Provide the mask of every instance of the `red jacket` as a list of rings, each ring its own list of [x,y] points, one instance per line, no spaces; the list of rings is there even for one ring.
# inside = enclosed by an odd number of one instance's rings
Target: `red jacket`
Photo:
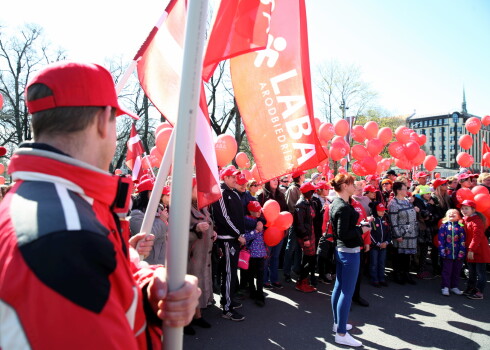
[[[351,199],[350,203],[359,214],[359,218],[357,224],[358,225],[360,225],[361,221],[366,220],[367,218],[367,214],[364,208],[361,203],[351,198]],[[371,240],[370,231],[367,231],[362,234],[364,245],[369,245],[371,244]],[[362,250],[365,247],[361,247]]]
[[[485,229],[484,224],[480,217],[475,214],[469,217],[464,217],[465,228],[466,234],[466,240],[467,252],[474,252],[474,260],[466,259],[470,263],[490,263],[490,249],[487,238],[484,233]]]
[[[10,333],[0,336],[0,348],[65,349],[147,349],[147,337],[153,335],[155,340],[152,345],[159,347],[158,335],[160,322],[151,309],[146,316],[143,306],[142,288],[147,285],[154,272],[151,268],[138,266],[138,258],[130,260],[129,256],[132,248],[128,249],[129,227],[126,222],[120,222],[110,208],[125,204],[126,196],[130,195],[131,187],[121,185],[123,179],[108,174],[80,161],[74,159],[46,145],[21,145],[10,161],[9,171],[17,182],[0,205],[0,313]]]

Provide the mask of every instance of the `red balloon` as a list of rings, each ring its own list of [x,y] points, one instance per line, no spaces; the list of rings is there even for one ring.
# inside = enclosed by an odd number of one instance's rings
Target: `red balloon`
[[[281,241],[284,237],[284,231],[277,227],[273,226],[272,227],[268,227],[264,232],[264,241],[266,245],[271,247],[275,246],[281,242]]]
[[[320,127],[322,124],[321,120],[319,118],[315,117],[314,116],[314,121],[315,129],[318,135]]]
[[[356,162],[352,163],[352,170],[356,175],[361,176],[366,176],[367,174],[366,170],[359,161],[354,161]]]
[[[3,174],[5,170],[5,166],[1,163],[0,164],[0,174]]]
[[[461,203],[465,200],[474,200],[474,196],[475,196],[472,191],[468,188],[461,188],[457,190],[456,195],[456,199],[457,199],[459,203]]]
[[[243,152],[240,152],[236,154],[235,158],[236,164],[237,164],[239,168],[249,168],[250,166],[250,162],[247,154]]]
[[[347,174],[347,173],[346,169],[342,166],[341,165],[338,169],[338,172],[342,174]]]
[[[481,120],[475,117],[471,117],[465,122],[465,126],[469,133],[476,134],[480,131],[482,122],[481,124]]]
[[[408,160],[413,160],[417,155],[420,149],[420,148],[419,144],[413,141],[409,141],[405,146],[405,154]]]
[[[418,153],[414,159],[411,161],[415,164],[414,165],[418,166],[422,164],[424,161],[426,157],[426,152],[421,149],[419,149]]]
[[[456,159],[457,163],[462,167],[469,167],[473,164],[474,160],[473,156],[465,152],[461,152],[457,155]]]
[[[347,146],[349,146],[349,145],[343,136],[337,136],[333,137],[333,138],[331,142],[332,144],[337,143],[341,143]]]
[[[353,126],[351,135],[352,135],[353,140],[357,141],[355,142],[363,143],[366,138],[366,131],[363,126],[359,125],[354,125],[356,126]]]
[[[369,156],[369,154],[367,150],[363,145],[358,144],[351,147],[351,157],[357,160],[361,160]]]
[[[251,169],[252,178],[258,181],[259,179],[260,181],[260,177],[259,172],[257,168],[256,164],[254,164]]]
[[[428,157],[427,155],[423,163],[424,167],[430,172],[434,170],[436,167],[438,163],[438,161],[436,157],[432,155],[429,155]]]
[[[7,152],[7,149],[5,147],[1,146],[0,147],[0,156],[4,156]]]
[[[403,144],[397,141],[393,142],[388,146],[388,151],[391,156],[395,158],[399,158],[403,155],[404,157],[404,149],[405,151]]]
[[[223,167],[230,163],[235,156],[237,151],[237,143],[234,137],[226,134],[222,134],[217,137],[217,140],[215,146],[218,167],[219,166]]]
[[[0,185],[4,185],[5,183],[5,178],[2,176],[0,176]]]
[[[348,134],[349,130],[349,124],[346,119],[341,119],[336,122],[335,122],[334,126],[335,134],[341,136],[345,136]]]
[[[426,143],[427,139],[426,135],[424,134],[420,135],[418,137],[417,143],[421,146],[422,146]]]
[[[159,153],[164,156],[172,131],[172,128],[165,128],[161,130],[160,130],[156,136],[155,144],[157,148]]]
[[[333,137],[335,133],[334,126],[330,123],[324,123],[320,126],[319,131],[319,139],[323,141],[329,141]]]
[[[318,165],[317,168],[316,168],[319,173],[322,173],[323,171],[323,166],[322,165]]]
[[[379,127],[377,123],[373,121],[368,121],[364,126],[364,128],[366,132],[366,137],[369,141],[370,140],[376,137],[378,133],[379,129]]]
[[[141,161],[141,165],[142,169],[147,170],[151,168],[152,167],[151,156],[147,155],[148,156],[144,156]]]
[[[399,126],[395,131],[395,136],[398,141],[404,144],[405,143],[407,143],[410,139],[410,134],[412,131],[408,128],[404,126]]]
[[[383,127],[378,131],[377,138],[380,139],[385,146],[391,141],[393,137],[393,133],[390,127]]]
[[[470,136],[472,135],[462,135],[459,139],[459,141],[458,142],[461,147],[466,150],[470,149],[473,143],[473,138]]]
[[[484,212],[482,214],[485,216],[486,220],[486,226],[487,228],[490,224],[490,208],[488,209]]]
[[[267,222],[271,224],[272,225],[279,215],[280,211],[280,207],[277,201],[270,199],[264,203],[263,210],[264,217],[266,218]]]
[[[434,174],[435,179],[436,178],[440,178],[441,176],[441,174],[437,172],[437,173]]]
[[[486,165],[483,166],[487,166],[487,168],[490,164],[490,152],[488,152],[483,155],[483,160]]]
[[[474,193],[475,197],[478,194],[489,194],[489,191],[485,186],[479,185],[471,189],[472,193]]]
[[[409,170],[413,167],[411,162],[407,160],[399,159],[395,159],[395,165],[400,168],[402,169]]]
[[[4,99],[2,94],[0,92],[0,111],[3,107]]]
[[[377,168],[377,164],[375,160],[371,157],[367,157],[360,161],[361,164],[365,169],[368,175],[369,174],[373,174],[375,173]]]
[[[280,212],[274,223],[274,226],[282,230],[286,230],[290,228],[293,223],[293,216],[291,213],[287,211],[282,211],[284,212]]]
[[[382,141],[376,138],[372,138],[366,141],[366,148],[370,155],[374,157],[380,153],[384,147]]]
[[[122,170],[121,169],[117,169],[114,171],[115,175],[121,175],[122,174]]]
[[[154,157],[157,161],[161,163],[163,157],[158,150],[156,146],[154,146],[150,151],[150,155]],[[158,167],[161,165],[159,164],[157,167]]]
[[[490,115],[487,115],[483,117],[482,119],[482,123],[485,127],[486,126],[490,125]]]
[[[342,158],[340,161],[340,164],[344,167],[345,167],[347,163],[347,159],[346,158]]]
[[[248,169],[244,169],[240,171],[244,174],[244,175],[247,180],[252,180],[253,178],[251,171],[247,170]]]
[[[344,143],[337,142],[332,144],[329,153],[329,158],[330,158],[334,161],[338,161],[349,153],[349,149],[348,145]]]
[[[156,127],[154,134],[157,135],[161,130],[168,129],[172,129],[172,128],[171,124],[167,122],[164,122],[160,124]]]

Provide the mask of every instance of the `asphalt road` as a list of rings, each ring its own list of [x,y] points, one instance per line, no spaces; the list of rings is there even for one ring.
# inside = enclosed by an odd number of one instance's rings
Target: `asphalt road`
[[[388,287],[376,288],[368,284],[368,279],[364,278],[360,294],[371,303],[369,307],[363,307],[353,304],[349,320],[355,327],[350,333],[363,343],[363,349],[452,349],[463,350],[490,349],[490,283],[487,283],[486,300],[471,300],[463,296],[455,296],[445,297],[440,294],[440,278],[432,280],[417,280],[417,286],[406,285],[402,286],[391,282]],[[184,335],[184,349],[192,350],[215,349],[249,350],[310,349],[348,349],[334,343],[334,335],[331,331],[333,321],[330,303],[330,297],[333,285],[319,285],[319,292],[306,294],[296,291],[293,284],[286,284],[284,289],[280,290],[267,291],[266,304],[263,308],[257,306],[249,299],[243,300],[243,308],[238,310],[247,317],[243,322],[235,322],[221,318],[221,310],[214,306],[203,311],[204,318],[213,325],[211,329],[196,328],[196,336]],[[465,281],[461,280],[461,288],[465,287]],[[218,295],[214,298],[219,301]]]

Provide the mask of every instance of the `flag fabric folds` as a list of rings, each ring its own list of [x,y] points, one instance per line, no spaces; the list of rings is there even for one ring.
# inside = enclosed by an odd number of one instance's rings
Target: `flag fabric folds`
[[[130,137],[127,143],[126,165],[131,169],[132,173],[132,177],[133,181],[137,181],[141,176],[143,172],[142,169],[142,158],[145,152],[142,142],[138,134],[134,124],[131,124]]]
[[[231,72],[236,101],[244,124],[250,146],[256,162],[261,181],[266,181],[270,179],[293,171],[310,169],[317,166],[326,156],[317,136],[314,122],[305,7],[304,0],[277,1],[271,11],[270,26],[267,31],[268,39],[266,49],[242,55],[231,59]]]
[[[258,50],[265,49],[267,42],[267,33],[270,23],[270,14],[273,6],[273,2],[257,0],[227,0],[221,2],[215,18],[207,46],[203,64],[203,79],[207,82],[211,77],[219,62],[239,55]]]
[[[140,51],[141,57],[134,57],[138,60],[137,71],[141,86],[154,105],[173,126],[177,122],[180,85],[180,75],[182,70],[186,12],[186,0],[172,0],[168,5],[159,27],[152,30],[148,38]],[[216,158],[204,91],[201,88],[200,108],[196,122],[196,154],[195,159],[198,196],[198,207],[206,206],[218,200],[221,196]]]
[[[484,141],[482,141],[482,158],[481,163],[482,167],[490,167],[490,164],[484,161],[484,155],[488,152],[490,152],[490,146]]]

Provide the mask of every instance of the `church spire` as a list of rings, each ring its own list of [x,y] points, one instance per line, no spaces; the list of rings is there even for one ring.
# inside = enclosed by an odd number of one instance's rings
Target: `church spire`
[[[465,95],[465,89],[463,86],[463,96],[462,111],[463,114],[467,114],[466,100]]]

